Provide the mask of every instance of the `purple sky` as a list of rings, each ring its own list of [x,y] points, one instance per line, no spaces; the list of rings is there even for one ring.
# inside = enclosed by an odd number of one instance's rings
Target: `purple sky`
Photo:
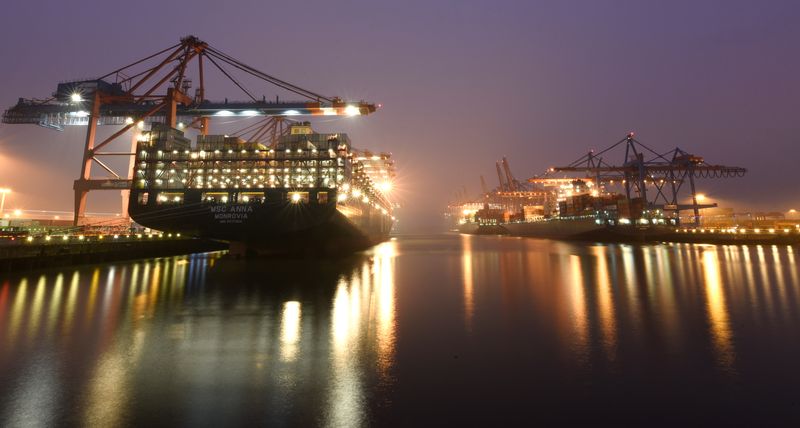
[[[800,3],[791,1],[536,1],[270,2],[233,2],[197,0],[183,3],[145,0],[117,7],[106,1],[10,2],[0,15],[0,106],[12,106],[19,97],[47,97],[59,81],[99,75],[177,42],[182,35],[193,34],[228,53],[267,72],[317,92],[384,104],[376,115],[321,123],[318,129],[348,132],[356,146],[394,152],[400,176],[403,230],[413,232],[436,228],[444,205],[463,184],[473,195],[479,191],[479,174],[496,184],[493,161],[506,154],[517,178],[525,178],[553,165],[570,163],[591,148],[604,148],[634,129],[642,142],[663,151],[678,146],[712,162],[748,167],[747,178],[703,182],[698,187],[723,205],[759,209],[800,207],[800,191],[793,176],[800,154],[800,54]],[[7,205],[27,209],[72,209],[72,183],[80,164],[83,128],[57,132],[30,126],[0,125],[0,185],[16,190]],[[111,211],[117,208],[118,196],[91,194],[89,211]],[[245,99],[237,89],[210,82],[209,99]],[[271,97],[270,89],[264,85],[255,92]]]

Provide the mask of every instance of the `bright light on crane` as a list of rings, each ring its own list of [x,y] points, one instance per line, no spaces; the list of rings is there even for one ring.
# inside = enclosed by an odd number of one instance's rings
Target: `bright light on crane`
[[[344,111],[345,115],[350,116],[354,116],[359,115],[361,114],[360,110],[357,106],[349,105],[345,107]]]
[[[72,102],[78,103],[83,101],[83,99],[80,93],[79,93],[76,92],[71,94],[70,98]]]
[[[696,194],[696,199],[698,202],[702,202],[705,201],[706,197],[706,195],[704,194]]]

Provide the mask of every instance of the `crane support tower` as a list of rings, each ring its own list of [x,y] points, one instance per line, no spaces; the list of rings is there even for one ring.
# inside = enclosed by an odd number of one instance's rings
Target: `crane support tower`
[[[376,111],[376,105],[362,101],[346,102],[339,98],[320,95],[270,75],[240,61],[194,36],[186,36],[175,44],[94,79],[73,81],[58,84],[55,94],[47,99],[19,99],[18,103],[4,112],[2,122],[8,124],[34,124],[61,131],[64,126],[86,126],[83,154],[78,177],[74,182],[74,224],[84,223],[87,195],[92,190],[120,190],[124,193],[130,190],[137,140],[133,138],[128,152],[102,151],[111,143],[118,140],[128,131],[159,123],[171,128],[193,128],[203,135],[208,135],[211,118],[254,117],[259,121],[239,132],[254,140],[264,140],[271,145],[287,131],[286,121],[295,116],[339,115],[343,116],[366,115]],[[206,68],[213,68],[229,80],[247,96],[247,101],[211,101],[207,99]],[[259,99],[236,76],[247,76],[298,97],[302,101],[290,101]],[[108,156],[126,156],[129,160],[127,171],[117,172],[100,159]],[[120,127],[112,135],[98,142],[97,128],[100,124]],[[108,177],[98,178],[91,173],[95,164],[105,171]],[[127,197],[123,194],[123,215],[127,216]],[[191,95],[192,78],[196,79],[197,87]]]

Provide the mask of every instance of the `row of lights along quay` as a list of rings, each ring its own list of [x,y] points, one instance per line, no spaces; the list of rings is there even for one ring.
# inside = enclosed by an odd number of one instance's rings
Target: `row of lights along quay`
[[[157,257],[227,249],[227,245],[219,242],[188,237],[170,233],[135,233],[107,235],[103,234],[89,234],[34,235],[23,233],[2,232],[5,234],[0,238],[0,272],[7,272],[21,270],[129,259]]]

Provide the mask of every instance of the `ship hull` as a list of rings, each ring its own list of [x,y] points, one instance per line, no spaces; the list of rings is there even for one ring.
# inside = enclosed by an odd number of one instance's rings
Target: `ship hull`
[[[594,240],[605,237],[610,234],[608,228],[604,225],[596,223],[594,218],[571,219],[563,219],[556,218],[546,220],[531,222],[509,223],[501,225],[510,235],[551,239],[578,240]]]
[[[508,223],[502,225],[509,235],[550,239],[567,240],[576,240],[600,242],[653,242],[670,240],[674,234],[671,227],[658,225],[622,225],[612,226],[605,224],[598,224],[594,217],[563,219],[557,218],[532,222]]]
[[[510,233],[501,225],[484,225],[476,223],[465,223],[459,225],[457,229],[459,233],[481,235],[505,235]]]
[[[160,205],[137,205],[132,194],[129,212],[133,220],[142,226],[162,231],[224,241],[232,243],[231,247],[254,253],[322,253],[353,252],[369,247],[387,239],[392,226],[391,219],[376,209],[364,204],[360,206],[343,206],[335,204],[293,203],[285,200],[255,204],[235,204],[189,203],[178,206]]]
[[[713,244],[720,245],[800,245],[800,233],[794,230],[783,231],[767,230],[756,232],[751,230],[746,233],[732,233],[726,230],[684,229],[666,225],[594,225],[582,220],[559,220],[537,222],[504,224],[510,235],[538,238],[600,242],[607,243],[659,243],[663,242]]]

